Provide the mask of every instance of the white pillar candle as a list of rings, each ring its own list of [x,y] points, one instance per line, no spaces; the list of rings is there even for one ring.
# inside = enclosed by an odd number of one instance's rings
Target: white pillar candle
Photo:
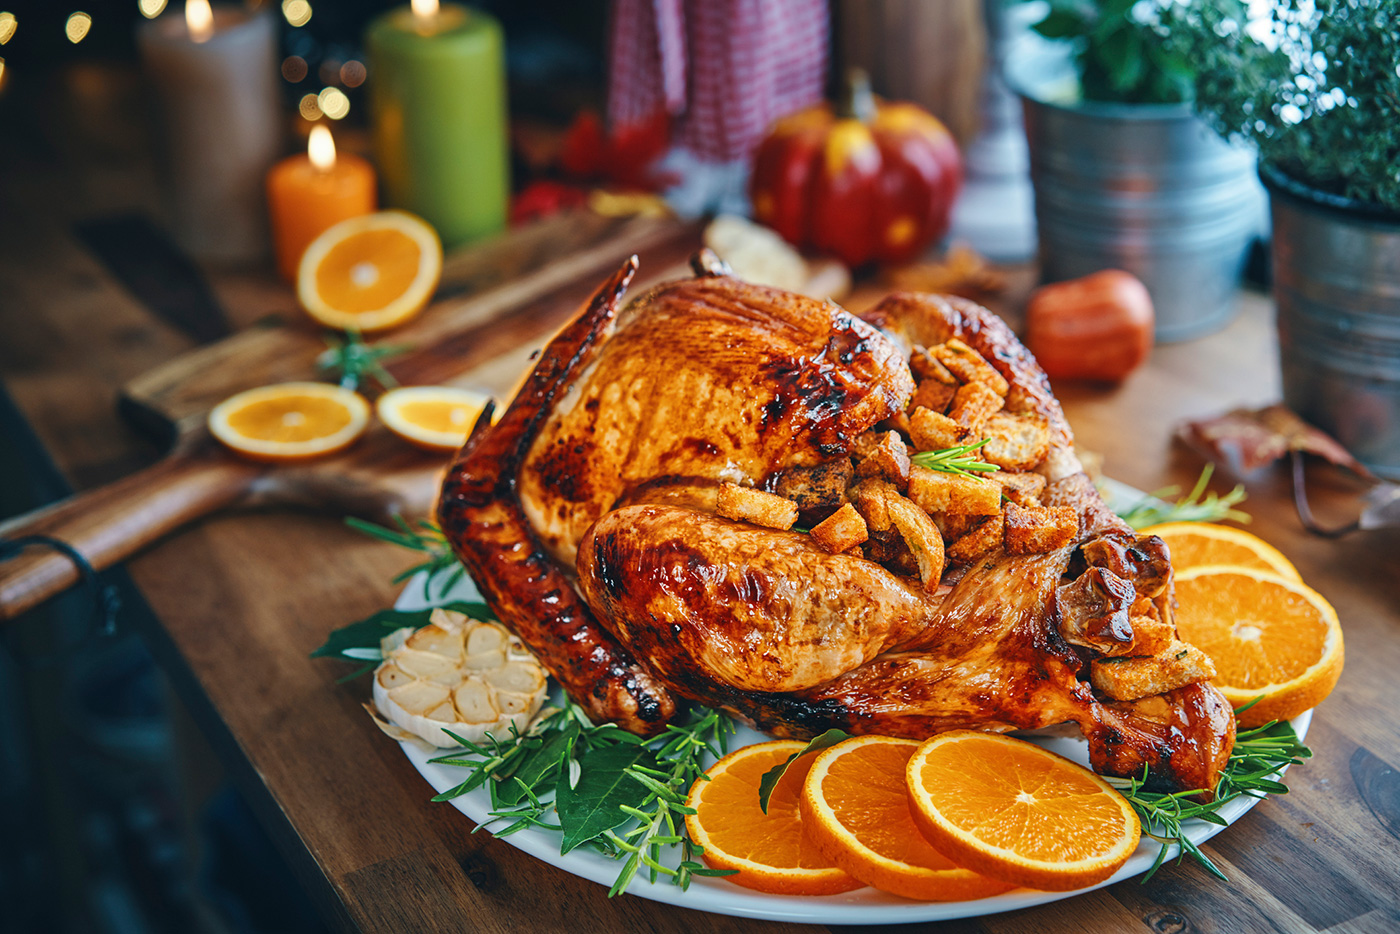
[[[188,0],[188,10],[176,9],[139,27],[138,38],[144,72],[153,98],[160,137],[161,177],[169,196],[173,234],[179,243],[194,256],[217,261],[244,262],[266,254],[268,243],[263,186],[266,173],[281,151],[281,130],[276,81],[277,74],[275,25],[270,12],[252,13],[237,7],[209,6],[206,0]]]

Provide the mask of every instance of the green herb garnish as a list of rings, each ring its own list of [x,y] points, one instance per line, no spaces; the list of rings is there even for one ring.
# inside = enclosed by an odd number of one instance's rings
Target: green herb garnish
[[[442,595],[464,577],[465,569],[457,558],[441,529],[433,523],[424,519],[412,524],[396,514],[393,518],[396,528],[390,528],[353,517],[346,517],[345,524],[369,536],[427,555],[425,560],[404,570],[392,578],[392,583],[399,583],[421,572],[425,573],[424,588],[424,600],[432,600],[434,591]]]
[[[1285,766],[1299,763],[1313,753],[1300,741],[1288,721],[1274,721],[1263,726],[1240,733],[1216,788],[1214,801],[1205,804],[1186,800],[1200,793],[1200,789],[1169,793],[1145,791],[1144,787],[1148,776],[1145,768],[1142,778],[1107,778],[1129,802],[1140,818],[1144,834],[1161,844],[1156,860],[1141,881],[1146,883],[1165,862],[1173,845],[1179,846],[1178,864],[1189,855],[1220,880],[1229,881],[1224,874],[1185,834],[1182,823],[1193,818],[1224,826],[1227,822],[1217,813],[1225,804],[1243,795],[1262,799],[1267,793],[1286,794],[1289,788],[1277,779],[1277,772]]]
[[[810,741],[807,746],[790,756],[782,763],[769,770],[761,777],[759,789],[759,801],[761,810],[766,814],[772,793],[790,765],[803,755],[826,749],[852,736],[842,730],[833,728],[824,732]]]
[[[358,391],[371,379],[378,383],[381,389],[392,389],[399,385],[397,381],[383,366],[382,361],[405,352],[408,348],[402,345],[384,345],[372,346],[366,343],[358,329],[349,329],[343,335],[332,333],[326,337],[327,349],[316,358],[317,369],[335,376],[342,387]]]
[[[380,649],[381,639],[402,628],[417,629],[427,625],[434,608],[411,611],[381,610],[364,619],[332,631],[324,644],[311,653],[311,657],[336,657],[344,660],[368,663],[356,671],[340,679],[338,683],[354,679],[374,669],[383,658]],[[475,602],[454,602],[441,605],[442,609],[460,612],[473,619],[495,621],[497,617],[486,604]]]
[[[1162,502],[1165,498],[1177,495],[1181,489],[1175,486],[1156,491],[1118,515],[1136,530],[1165,522],[1182,521],[1214,522],[1228,519],[1247,524],[1252,519],[1249,514],[1233,508],[1247,497],[1243,485],[1238,485],[1229,493],[1222,497],[1206,489],[1215,468],[1208,463],[1190,493],[1174,502]]]
[[[979,450],[989,443],[990,439],[983,439],[977,442],[934,451],[918,452],[910,458],[912,463],[925,468],[976,479],[987,479],[980,474],[999,470],[997,466],[982,459]]]
[[[684,804],[689,788],[703,773],[704,756],[722,757],[735,726],[724,714],[702,708],[693,708],[683,725],[668,725],[665,732],[652,740],[641,739],[611,724],[593,725],[579,708],[566,699],[563,708],[548,712],[526,733],[480,743],[462,741],[464,749],[431,760],[468,770],[467,779],[432,800],[446,801],[486,785],[492,796],[491,820],[478,827],[507,823],[496,835],[501,837],[533,825],[562,832],[561,854],[584,845],[624,862],[609,896],[623,892],[643,866],[647,867],[653,884],[662,875],[685,889],[693,876],[731,875],[733,871],[708,869],[694,859],[699,849],[684,835],[683,816],[694,812]],[[682,845],[684,856],[675,870],[660,863],[662,847]],[[547,819],[552,811],[558,816],[557,825]]]

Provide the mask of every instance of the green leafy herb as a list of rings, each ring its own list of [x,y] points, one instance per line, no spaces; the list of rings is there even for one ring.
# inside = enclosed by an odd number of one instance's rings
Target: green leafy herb
[[[1132,0],[1049,0],[1045,16],[1032,27],[1042,36],[1068,44],[1080,79],[1081,92],[1085,100],[1136,103],[1173,103],[1190,100],[1194,71],[1186,51],[1160,39],[1160,4],[1139,4]]]
[[[1173,845],[1179,847],[1178,863],[1189,855],[1216,877],[1228,882],[1224,874],[1187,836],[1182,823],[1193,818],[1224,826],[1227,821],[1218,813],[1225,804],[1243,795],[1262,799],[1267,793],[1285,794],[1289,788],[1277,779],[1280,768],[1299,763],[1313,753],[1300,741],[1289,723],[1276,721],[1238,734],[1234,748],[1217,784],[1214,801],[1203,803],[1187,800],[1200,793],[1200,789],[1169,793],[1148,791],[1144,787],[1149,776],[1145,769],[1142,778],[1108,779],[1127,799],[1139,816],[1144,834],[1161,844],[1156,860],[1141,881],[1146,883],[1165,862]]]
[[[912,456],[911,460],[913,464],[934,470],[977,479],[986,479],[980,474],[999,470],[997,466],[982,459],[979,450],[989,443],[990,439],[984,439],[977,442],[934,451],[919,452]]]
[[[683,816],[692,811],[684,804],[688,790],[702,773],[705,756],[721,757],[734,724],[721,713],[696,707],[682,726],[669,725],[666,732],[650,741],[641,739],[611,724],[595,726],[566,698],[563,708],[547,712],[525,733],[474,744],[455,736],[465,748],[431,761],[468,769],[467,779],[432,800],[446,801],[485,785],[492,794],[491,824],[507,823],[499,837],[533,825],[562,832],[561,854],[585,845],[624,862],[610,895],[623,891],[644,865],[654,882],[662,874],[684,888],[695,875],[728,875],[730,871],[708,869],[693,859],[697,848],[683,835]],[[684,853],[677,870],[660,863],[662,847],[681,845]],[[547,822],[550,811],[558,814],[558,825]]]
[[[332,631],[324,644],[311,653],[311,657],[334,657],[368,663],[340,681],[351,680],[374,669],[382,659],[380,645],[383,638],[402,628],[417,629],[428,624],[432,608],[411,611],[389,610],[379,611],[367,618]],[[461,612],[474,619],[496,621],[496,616],[486,604],[474,602],[455,602],[444,604],[442,608]]]
[[[1251,522],[1250,514],[1232,508],[1245,499],[1247,495],[1243,485],[1238,485],[1229,493],[1222,497],[1205,490],[1213,473],[1213,465],[1207,464],[1190,493],[1172,504],[1161,500],[1179,493],[1179,487],[1171,487],[1155,492],[1119,514],[1132,528],[1139,529],[1161,523],[1177,521],[1215,522],[1228,519],[1243,523]]]
[[[399,384],[383,366],[382,361],[405,352],[409,348],[402,345],[384,345],[372,346],[366,343],[358,329],[349,329],[343,335],[332,333],[326,337],[327,349],[316,358],[317,368],[336,377],[342,387],[358,391],[372,378],[382,389],[396,388]]]
[[[400,516],[395,515],[393,520],[397,528],[389,528],[354,517],[346,517],[345,524],[372,537],[425,554],[425,560],[402,571],[392,579],[392,583],[399,583],[420,572],[425,573],[424,598],[432,601],[434,592],[441,596],[465,576],[465,570],[453,552],[445,536],[437,525],[427,520],[421,520],[412,525]]]
[[[766,815],[771,794],[791,764],[803,755],[828,748],[852,736],[839,729],[830,729],[814,738],[801,750],[788,757],[785,761],[769,770],[761,777],[759,789],[759,801],[761,809]]]

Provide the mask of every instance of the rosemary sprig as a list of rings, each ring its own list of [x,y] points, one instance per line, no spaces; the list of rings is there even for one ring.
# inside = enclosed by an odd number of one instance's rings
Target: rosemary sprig
[[[706,752],[718,759],[726,752],[728,735],[734,731],[733,722],[716,710],[695,709],[684,727],[670,725],[657,741],[664,743],[655,755],[662,768],[655,769],[636,764],[628,768],[627,772],[650,792],[636,808],[624,805],[620,809],[637,819],[637,825],[619,834],[609,829],[605,834],[609,842],[627,854],[623,867],[609,892],[611,897],[625,890],[644,863],[649,869],[652,884],[663,873],[684,890],[693,875],[728,875],[731,871],[707,869],[693,858],[700,849],[683,832],[684,815],[696,813],[685,804],[688,789],[703,772],[703,758]],[[670,869],[659,862],[662,845],[682,845],[682,858],[677,869]]]
[[[316,358],[317,369],[335,376],[342,387],[358,391],[371,379],[378,383],[381,389],[392,389],[399,385],[397,381],[383,366],[382,361],[405,352],[409,348],[403,345],[382,345],[372,346],[366,343],[358,329],[348,329],[343,335],[331,333],[326,336],[327,349]]]
[[[1144,834],[1161,844],[1156,860],[1141,881],[1146,883],[1165,862],[1173,845],[1179,847],[1178,864],[1189,855],[1220,880],[1229,881],[1223,872],[1186,836],[1184,821],[1196,819],[1224,826],[1227,821],[1218,813],[1226,803],[1244,795],[1261,798],[1268,793],[1285,794],[1289,788],[1277,779],[1279,770],[1311,756],[1311,750],[1301,742],[1288,722],[1274,721],[1263,726],[1239,733],[1233,750],[1217,785],[1214,798],[1209,804],[1187,800],[1200,793],[1200,789],[1166,793],[1145,790],[1148,774],[1146,769],[1141,777],[1108,779],[1130,803],[1140,818]]]
[[[990,439],[982,439],[981,441],[939,450],[915,453],[911,458],[913,464],[934,470],[977,479],[987,479],[980,474],[999,470],[997,466],[982,459],[979,450],[989,443]]]
[[[1173,503],[1160,502],[1165,498],[1177,495],[1181,490],[1175,486],[1155,492],[1119,514],[1129,525],[1136,529],[1170,521],[1191,521],[1214,522],[1228,519],[1244,523],[1252,521],[1249,514],[1233,508],[1247,497],[1243,485],[1238,485],[1229,493],[1222,497],[1206,490],[1214,469],[1213,464],[1207,464],[1190,493]]]
[[[353,517],[347,517],[344,521],[348,526],[372,537],[424,554],[426,559],[402,571],[392,579],[392,583],[399,583],[420,572],[425,572],[424,597],[430,601],[434,599],[433,594],[443,595],[465,575],[465,569],[457,558],[441,529],[433,522],[424,519],[412,524],[396,514],[393,518],[396,528],[390,528]]]

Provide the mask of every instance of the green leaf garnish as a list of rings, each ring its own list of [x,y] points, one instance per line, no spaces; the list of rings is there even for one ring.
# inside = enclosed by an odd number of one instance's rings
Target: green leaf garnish
[[[1144,834],[1160,844],[1157,858],[1141,882],[1147,882],[1166,861],[1171,845],[1179,846],[1178,864],[1189,855],[1218,879],[1229,881],[1223,872],[1186,836],[1182,823],[1193,818],[1224,826],[1226,822],[1218,813],[1225,804],[1243,795],[1260,798],[1269,793],[1285,794],[1289,788],[1276,778],[1281,767],[1299,763],[1313,753],[1300,741],[1288,721],[1274,721],[1260,727],[1239,733],[1234,747],[1217,785],[1214,798],[1209,804],[1186,800],[1200,793],[1200,789],[1168,793],[1147,791],[1144,787],[1149,777],[1146,768],[1141,778],[1107,778],[1129,802],[1139,816]]]
[[[984,461],[979,452],[991,439],[982,439],[981,441],[939,450],[915,453],[910,459],[913,464],[937,471],[978,479],[987,479],[980,474],[999,470],[997,465]]]
[[[354,517],[345,518],[346,525],[370,536],[426,555],[425,560],[404,570],[391,579],[393,583],[398,583],[421,572],[425,574],[424,584],[424,600],[433,601],[435,592],[442,595],[465,576],[465,571],[440,528],[432,522],[423,519],[412,525],[401,516],[394,515],[395,528],[386,527]],[[488,619],[496,620],[493,613]]]
[[[312,652],[310,657],[336,657],[352,661],[374,661],[382,639],[393,632],[403,628],[417,629],[428,624],[433,608],[409,611],[381,610],[364,619],[332,631],[328,635],[325,643]],[[460,612],[474,619],[496,621],[495,614],[484,603],[470,602],[452,602],[440,608]]]
[[[593,749],[580,759],[569,760],[578,768],[562,770],[557,784],[555,803],[563,833],[561,855],[627,822],[631,816],[620,808],[633,803],[644,794],[644,788],[629,771],[633,765],[655,763],[646,748],[636,745],[619,743]]]
[[[760,809],[766,814],[772,793],[790,765],[803,755],[828,748],[852,736],[839,729],[830,729],[815,737],[801,750],[791,755],[782,763],[765,772],[760,781],[759,792]]]
[[[1172,504],[1160,501],[1180,493],[1179,487],[1171,487],[1155,492],[1118,515],[1135,530],[1166,522],[1185,521],[1215,522],[1229,519],[1246,524],[1252,520],[1250,514],[1231,508],[1244,500],[1247,495],[1243,485],[1238,485],[1229,493],[1222,497],[1206,489],[1215,468],[1207,463],[1190,493]]]
[[[337,379],[342,387],[359,391],[372,379],[384,390],[396,388],[399,384],[383,366],[382,361],[402,353],[411,348],[401,345],[384,345],[372,346],[366,343],[358,329],[349,329],[342,335],[334,333],[328,334],[326,338],[327,349],[316,358],[317,369],[328,373]]]

